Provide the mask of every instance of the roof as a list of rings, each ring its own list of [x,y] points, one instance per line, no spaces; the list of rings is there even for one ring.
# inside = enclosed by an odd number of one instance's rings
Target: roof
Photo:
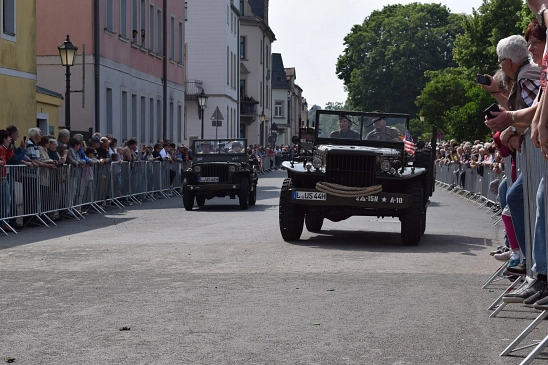
[[[296,80],[296,74],[295,67],[291,67],[293,68],[285,68],[285,72],[288,78],[290,78],[294,76]]]
[[[271,78],[272,89],[285,89],[289,88],[287,81],[283,63],[282,57],[280,53],[272,53],[272,80]]]
[[[265,0],[248,0],[249,4],[254,15],[255,15],[266,22],[265,15]]]
[[[63,98],[62,94],[57,93],[51,90],[36,85],[36,92],[54,97],[58,98],[63,99]]]

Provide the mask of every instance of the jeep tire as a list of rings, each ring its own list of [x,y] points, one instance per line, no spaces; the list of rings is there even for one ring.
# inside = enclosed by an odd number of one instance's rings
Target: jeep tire
[[[196,202],[198,206],[199,207],[200,207],[204,206],[206,199],[202,194],[198,194],[197,196],[196,194]]]
[[[194,202],[194,196],[193,194],[187,186],[186,184],[183,184],[182,191],[182,197],[184,208],[188,211],[189,211],[193,210]]]
[[[316,213],[309,213],[311,214],[306,214],[305,219],[305,223],[306,227],[309,232],[317,233],[320,232],[324,221],[324,217]]]
[[[418,149],[415,153],[415,157],[414,166],[417,167],[425,168],[424,191],[424,197],[427,201],[430,196],[432,196],[434,182],[432,161],[431,150],[428,146],[421,149]]]
[[[304,214],[301,207],[288,201],[288,195],[289,191],[293,186],[291,178],[286,178],[283,183],[280,194],[279,207],[279,224],[282,238],[287,241],[295,241],[299,240],[302,233],[304,222]]]
[[[256,204],[256,200],[257,190],[256,192],[257,184],[253,185],[253,190],[250,192],[249,197],[249,206],[254,206]]]
[[[239,198],[240,208],[243,210],[248,209],[249,205],[249,196],[250,192],[249,185],[249,179],[246,177],[242,177],[240,184]]]
[[[412,181],[406,187],[406,194],[410,195],[410,204],[409,208],[404,210],[403,214],[400,218],[401,222],[401,236],[403,245],[414,246],[418,245],[421,239],[423,231],[423,211],[424,207],[423,202],[423,188],[420,182],[416,181]]]

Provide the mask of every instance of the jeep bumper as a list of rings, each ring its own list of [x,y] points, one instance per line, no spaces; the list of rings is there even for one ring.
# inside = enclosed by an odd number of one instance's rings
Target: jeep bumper
[[[347,206],[378,209],[405,209],[410,207],[410,196],[405,194],[382,192],[367,196],[353,197],[341,197],[319,191],[315,189],[304,189],[298,188],[288,190],[287,198],[292,204],[330,206]]]

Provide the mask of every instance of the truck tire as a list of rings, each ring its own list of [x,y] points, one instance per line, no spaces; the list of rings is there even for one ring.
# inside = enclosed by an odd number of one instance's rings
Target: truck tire
[[[414,166],[417,167],[425,168],[426,172],[424,182],[424,197],[426,200],[432,195],[433,191],[434,181],[432,161],[431,150],[428,146],[421,149],[418,149],[415,153],[415,157]]]
[[[323,225],[324,219],[325,218],[321,216],[318,214],[312,213],[310,214],[306,214],[305,219],[305,223],[306,227],[309,232],[317,233],[320,232]]]
[[[404,210],[403,214],[401,217],[401,236],[403,245],[414,246],[418,245],[421,239],[423,231],[423,211],[424,207],[423,202],[423,187],[419,181],[413,181],[406,186],[406,194],[410,195],[411,202],[409,208]]]
[[[196,202],[198,206],[199,207],[200,207],[204,206],[206,199],[203,195],[197,195],[196,198]]]
[[[245,177],[241,179],[240,184],[239,199],[240,209],[244,210],[249,208],[249,197],[250,193],[249,184],[249,178]]]
[[[186,184],[183,184],[182,191],[182,197],[184,208],[188,211],[189,211],[193,210],[194,202],[194,196],[193,194],[187,186]]]
[[[254,185],[252,190],[249,195],[249,206],[254,206],[256,203],[256,198],[257,190],[256,192],[257,185]]]
[[[302,208],[295,204],[291,203],[288,199],[288,190],[294,187],[290,178],[286,178],[283,183],[280,194],[279,207],[279,225],[282,238],[287,241],[295,241],[299,240],[302,233],[304,222],[304,214]]]

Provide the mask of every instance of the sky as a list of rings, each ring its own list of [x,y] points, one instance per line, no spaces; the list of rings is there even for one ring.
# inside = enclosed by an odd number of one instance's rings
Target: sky
[[[281,53],[285,67],[296,67],[296,82],[303,90],[303,95],[306,99],[309,107],[316,104],[324,108],[328,102],[344,102],[347,97],[342,80],[338,79],[335,71],[337,59],[344,49],[344,38],[350,31],[353,24],[361,24],[366,17],[376,10],[381,10],[384,6],[397,3],[406,4],[414,2],[431,3],[440,3],[447,6],[452,13],[462,13],[471,14],[474,7],[477,11],[483,0],[445,0],[431,1],[409,0],[396,1],[382,0],[270,0],[269,5],[269,24],[276,37],[276,41],[272,45],[272,53]]]

